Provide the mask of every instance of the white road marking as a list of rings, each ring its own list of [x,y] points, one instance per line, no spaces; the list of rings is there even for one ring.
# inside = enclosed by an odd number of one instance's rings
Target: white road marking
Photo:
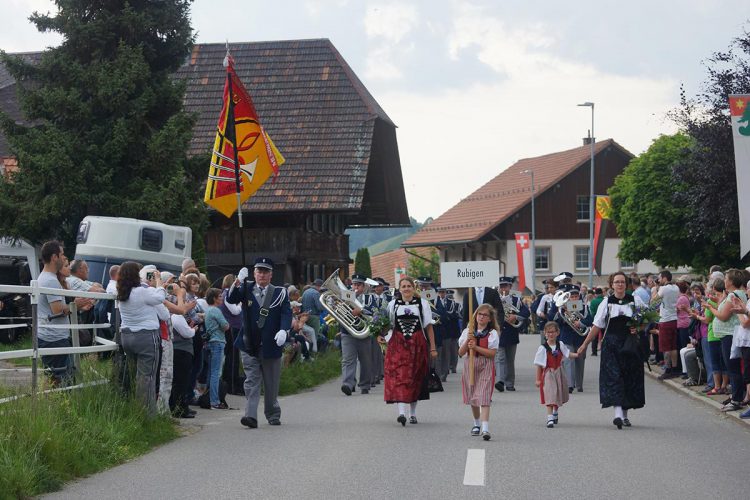
[[[463,484],[471,486],[485,486],[485,449],[468,449]]]

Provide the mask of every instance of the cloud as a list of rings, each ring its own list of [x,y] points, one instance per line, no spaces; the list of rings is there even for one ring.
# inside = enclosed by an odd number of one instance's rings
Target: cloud
[[[405,186],[411,214],[421,221],[428,216],[436,217],[521,158],[537,156],[579,146],[591,125],[590,108],[577,108],[576,104],[586,101],[595,101],[596,139],[613,138],[633,153],[641,153],[659,133],[669,133],[675,128],[662,117],[676,103],[677,83],[673,80],[606,73],[589,64],[564,59],[555,55],[555,39],[543,25],[515,25],[510,29],[500,21],[476,9],[462,9],[457,15],[446,41],[446,51],[452,59],[474,58],[494,71],[496,78],[430,93],[393,90],[378,94],[381,104],[398,126],[398,139]]]
[[[305,0],[304,3],[305,9],[312,18],[319,19],[323,13],[326,13],[329,9],[334,8],[340,9],[347,6],[349,0]]]
[[[57,7],[52,0],[4,0],[0,5],[0,18],[7,20],[13,20],[13,22],[5,22],[0,33],[0,47],[7,52],[17,52],[35,50],[40,50],[48,46],[57,46],[63,38],[55,33],[39,33],[35,26],[27,19],[35,11],[44,14],[48,12],[53,14],[57,11]],[[23,22],[17,22],[22,18]]]
[[[400,66],[414,49],[414,44],[407,41],[407,38],[419,23],[418,11],[414,5],[406,5],[398,3],[374,3],[367,6],[364,21],[364,25],[369,44],[365,66],[365,76],[371,79],[380,80],[395,80],[403,76]]]

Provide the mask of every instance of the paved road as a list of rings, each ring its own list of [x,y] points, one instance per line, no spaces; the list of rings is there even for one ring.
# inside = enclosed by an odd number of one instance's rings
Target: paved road
[[[589,358],[584,389],[561,409],[559,426],[554,429],[545,428],[545,412],[538,399],[531,362],[538,337],[524,336],[518,351],[518,392],[496,394],[490,422],[493,440],[488,443],[470,435],[470,410],[462,405],[458,375],[451,375],[444,392],[419,405],[419,425],[397,425],[395,408],[382,402],[382,385],[368,395],[343,396],[336,381],[311,392],[281,399],[283,426],[273,428],[263,423],[255,430],[239,426],[240,411],[202,411],[196,422],[203,426],[197,432],[164,446],[144,457],[73,484],[48,498],[93,499],[123,498],[153,499],[190,498],[464,498],[477,495],[492,495],[497,498],[675,498],[746,498],[747,456],[750,449],[750,430],[708,407],[647,378],[647,407],[630,415],[634,427],[618,431],[611,423],[613,415],[597,405],[598,358]],[[484,485],[466,486],[465,480],[478,482]],[[231,405],[241,406],[239,397]]]

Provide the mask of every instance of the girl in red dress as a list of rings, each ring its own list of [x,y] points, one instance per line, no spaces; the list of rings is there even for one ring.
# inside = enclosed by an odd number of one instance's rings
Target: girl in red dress
[[[428,357],[435,359],[437,355],[432,324],[432,316],[429,303],[415,294],[414,280],[410,277],[403,277],[399,282],[400,297],[394,299],[387,305],[394,329],[384,338],[378,337],[378,343],[387,343],[387,347],[384,366],[384,399],[388,404],[397,403],[398,409],[398,422],[405,426],[408,403],[410,413],[409,423],[417,424],[416,409],[418,400],[430,399],[426,384],[428,370]]]
[[[482,304],[476,310],[468,328],[464,329],[459,341],[459,356],[464,357],[464,368],[462,374],[462,392],[464,404],[471,406],[474,421],[471,433],[473,437],[481,434],[485,442],[491,439],[488,422],[495,380],[495,372],[494,359],[499,345],[498,324],[495,310],[490,304]],[[466,355],[470,349],[474,349],[474,384],[470,385],[470,357]]]
[[[558,340],[560,332],[559,326],[556,322],[550,321],[545,324],[544,331],[546,342],[538,348],[534,361],[537,371],[535,386],[540,387],[541,404],[547,407],[547,428],[553,428],[558,422],[558,409],[569,400],[569,394],[565,371],[562,367],[563,358],[569,358],[573,359],[578,357],[577,353],[570,351],[567,346]]]

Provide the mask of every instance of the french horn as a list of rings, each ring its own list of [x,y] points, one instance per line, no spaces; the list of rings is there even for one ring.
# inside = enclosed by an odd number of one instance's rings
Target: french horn
[[[520,310],[513,303],[511,294],[505,295],[501,294],[500,296],[503,306],[504,317],[504,321],[514,328],[520,328],[523,324],[524,319],[519,316]],[[510,322],[507,318],[511,315],[516,315],[516,322]]]
[[[563,320],[567,324],[579,335],[583,337],[587,336],[591,329],[591,328],[580,322],[584,319],[582,314],[576,311],[569,311],[567,307],[565,307],[570,298],[570,292],[564,292],[559,290],[553,295],[553,300]],[[576,323],[580,323],[580,327],[576,326]]]

